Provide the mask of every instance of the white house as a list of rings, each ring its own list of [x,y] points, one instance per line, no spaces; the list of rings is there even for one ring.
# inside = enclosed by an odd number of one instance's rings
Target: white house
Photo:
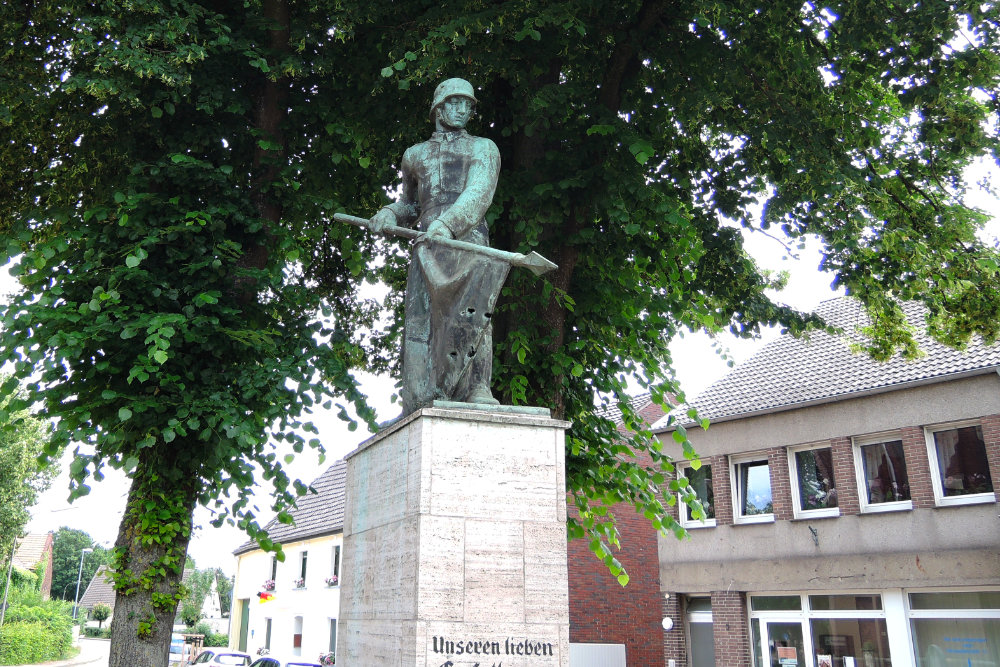
[[[265,526],[271,539],[282,545],[286,561],[278,562],[274,555],[263,551],[252,541],[236,549],[237,565],[230,625],[230,647],[256,654],[264,649],[274,656],[301,657],[315,661],[321,653],[336,652],[337,621],[340,605],[339,577],[343,543],[344,489],[346,465],[342,460],[333,465],[311,484],[319,493],[303,496],[291,512],[296,524],[286,525],[273,521]]]

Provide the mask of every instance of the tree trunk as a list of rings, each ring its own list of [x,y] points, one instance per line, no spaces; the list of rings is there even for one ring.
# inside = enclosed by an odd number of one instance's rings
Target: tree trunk
[[[116,543],[113,564],[115,575],[116,600],[111,626],[111,641],[109,667],[166,667],[169,659],[169,646],[178,603],[176,594],[181,583],[186,554],[191,535],[192,515],[197,495],[197,483],[193,474],[182,480],[169,481],[158,476],[158,459],[154,448],[150,448],[136,469]],[[156,519],[143,527],[143,519],[147,517],[146,502],[156,502]]]

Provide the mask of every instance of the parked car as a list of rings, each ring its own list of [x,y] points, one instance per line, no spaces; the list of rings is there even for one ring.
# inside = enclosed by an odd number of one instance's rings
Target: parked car
[[[306,660],[302,658],[293,658],[289,660],[284,660],[271,656],[267,656],[258,659],[252,663],[250,667],[322,667],[318,662]]]
[[[252,658],[248,653],[221,648],[206,648],[188,665],[230,666],[245,666],[250,665]]]

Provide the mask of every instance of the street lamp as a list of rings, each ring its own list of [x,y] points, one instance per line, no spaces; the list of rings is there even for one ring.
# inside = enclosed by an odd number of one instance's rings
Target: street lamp
[[[78,608],[79,592],[82,575],[82,568],[85,554],[94,552],[92,548],[84,548],[81,552],[76,590],[73,613],[73,620],[76,620],[78,615]]]

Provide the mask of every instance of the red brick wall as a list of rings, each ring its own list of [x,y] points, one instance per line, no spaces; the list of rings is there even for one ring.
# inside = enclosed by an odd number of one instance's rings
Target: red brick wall
[[[715,645],[715,659],[716,665],[728,667],[750,667],[751,663],[749,644],[749,636],[748,619],[744,594],[736,592],[715,591],[711,595],[713,630]]]
[[[714,497],[716,512],[715,511],[717,525],[732,525],[734,515],[733,511],[732,494],[728,457],[722,455],[718,456],[708,457],[702,460],[712,465],[712,477]]]
[[[860,513],[860,505],[856,474],[852,440],[848,437],[830,439],[832,457],[834,469],[834,478],[837,494],[838,507],[840,515],[856,515]]]
[[[616,518],[622,546],[621,551],[614,554],[631,579],[624,589],[603,563],[589,549],[585,539],[571,540],[568,547],[569,601],[570,613],[570,641],[574,643],[608,643],[625,645],[627,664],[647,667],[664,667],[665,634],[662,628],[665,601],[660,591],[657,534],[648,519],[637,513],[631,505],[623,503],[609,508]],[[653,403],[639,409],[639,415],[651,424],[663,415],[663,410]],[[569,502],[569,516],[578,517],[575,505]],[[677,518],[676,506],[668,509],[668,513]],[[642,463],[651,467],[652,461],[647,458]],[[680,627],[679,618],[671,616]]]
[[[998,502],[1000,502],[1000,415],[991,415],[982,418],[981,422],[986,451],[994,492]]]
[[[925,436],[922,428],[914,426],[900,429],[903,445],[908,479],[910,484],[912,505],[915,509],[934,507],[935,503]]]
[[[647,520],[628,505],[620,504],[612,507],[621,536],[622,550],[614,554],[629,574],[630,580],[625,588],[621,587],[602,562],[590,551],[586,539],[570,540],[568,551],[570,625],[570,641],[574,643],[608,643],[625,645],[627,664],[653,667],[664,665],[663,629],[663,597],[659,591],[659,564],[656,533]],[[571,515],[577,515],[572,504],[569,509]]]
[[[793,511],[789,473],[789,462],[787,449],[782,447],[767,449],[767,457],[771,484],[772,502],[775,520],[789,520],[793,518]]]
[[[662,609],[664,619],[668,617],[672,619],[674,624],[672,630],[662,632],[663,640],[663,656],[661,664],[667,664],[670,659],[675,660],[675,667],[687,667],[687,652],[685,627],[680,608],[680,596],[672,592],[669,598],[663,598]]]

